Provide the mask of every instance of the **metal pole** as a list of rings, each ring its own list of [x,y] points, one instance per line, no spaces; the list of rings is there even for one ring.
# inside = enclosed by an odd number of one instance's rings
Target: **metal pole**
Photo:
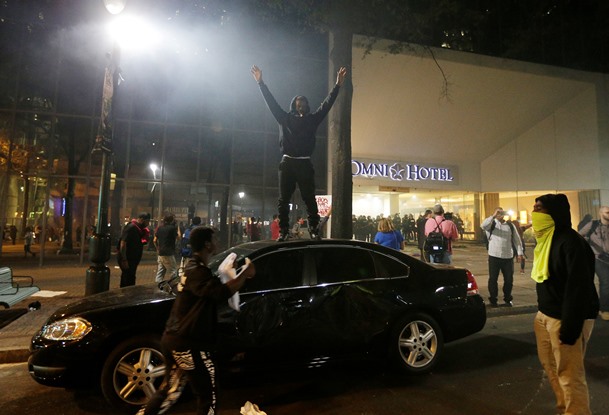
[[[115,43],[108,66],[105,71],[102,99],[102,110],[99,129],[93,149],[92,154],[102,153],[102,165],[98,207],[98,219],[95,232],[89,242],[89,259],[92,263],[86,273],[85,296],[91,295],[109,290],[110,270],[106,263],[111,258],[111,239],[108,228],[108,211],[112,156],[112,148],[115,94],[120,78],[120,70],[119,66],[120,56],[119,46]]]

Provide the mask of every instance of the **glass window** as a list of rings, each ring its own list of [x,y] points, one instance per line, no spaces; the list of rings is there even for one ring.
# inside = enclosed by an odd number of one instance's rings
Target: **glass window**
[[[90,119],[63,117],[59,117],[56,124],[53,157],[53,171],[55,174],[70,175],[86,175],[89,156],[91,152],[92,136],[92,127]]]
[[[265,154],[265,143],[264,136],[260,134],[244,133],[239,133],[235,135],[235,143],[233,155],[233,177],[235,182],[242,183],[248,185],[263,185],[264,178],[263,174],[264,170]]]
[[[165,161],[163,175],[163,180],[168,181],[197,181],[197,170],[199,150],[199,136],[197,128],[187,127],[168,127],[166,136],[165,147]]]
[[[375,277],[375,272],[374,263],[370,254],[368,251],[356,248],[345,248],[338,247],[334,248],[315,249],[314,252],[318,284],[331,283],[338,283],[373,278]]]
[[[252,292],[256,291],[297,287],[302,285],[303,267],[303,256],[302,251],[296,250],[288,250],[286,251],[280,251],[269,254],[255,260],[254,264],[256,267],[256,276],[243,286],[242,292]]]
[[[216,131],[204,127],[201,131],[201,143],[199,153],[199,173],[198,180],[202,182],[213,183],[221,183],[228,184],[230,180],[231,162],[231,149],[232,145],[230,136],[227,132],[222,130]]]
[[[160,171],[150,168],[153,164],[160,168],[162,159],[162,140],[164,131],[162,125],[150,125],[138,123],[133,123],[131,133],[131,143],[129,155],[130,163],[127,177],[148,180],[160,180]]]
[[[409,276],[410,270],[408,265],[404,264],[393,258],[380,254],[376,253],[372,253],[375,263],[376,263],[378,276],[380,278],[389,278]]]

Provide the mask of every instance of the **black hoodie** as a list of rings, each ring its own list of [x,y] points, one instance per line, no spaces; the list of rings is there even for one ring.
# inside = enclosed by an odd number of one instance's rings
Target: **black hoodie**
[[[326,98],[315,112],[306,114],[301,116],[295,111],[295,101],[299,96],[294,97],[291,102],[290,112],[285,112],[278,104],[266,85],[261,82],[259,86],[268,107],[280,126],[279,143],[280,149],[283,155],[287,155],[293,157],[310,157],[314,150],[316,138],[315,135],[318,127],[328,113],[337,97],[340,87],[336,84]]]
[[[555,222],[555,230],[552,240],[549,258],[549,277],[546,281],[537,284],[538,309],[547,316],[561,320],[561,327],[559,337],[562,343],[573,345],[581,334],[585,319],[595,319],[599,310],[599,300],[594,283],[595,263],[595,257],[588,243],[571,226],[570,206],[567,197],[563,194],[547,194],[536,199],[541,202]]]

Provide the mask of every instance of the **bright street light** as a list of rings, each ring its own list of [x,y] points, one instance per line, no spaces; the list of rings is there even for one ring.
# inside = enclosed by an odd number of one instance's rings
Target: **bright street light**
[[[119,14],[124,9],[127,0],[104,0],[104,4],[107,11],[112,14]]]
[[[156,173],[159,169],[158,165],[154,163],[151,163],[149,166],[153,173],[153,176],[156,181]]]

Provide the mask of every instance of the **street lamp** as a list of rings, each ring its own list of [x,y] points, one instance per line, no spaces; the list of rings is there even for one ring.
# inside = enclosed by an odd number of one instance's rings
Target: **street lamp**
[[[111,239],[108,229],[108,202],[111,174],[112,148],[115,94],[120,78],[120,49],[116,41],[105,71],[102,95],[102,108],[100,122],[92,153],[97,154],[102,153],[101,175],[98,206],[98,219],[95,231],[89,242],[89,260],[93,263],[86,272],[85,291],[86,296],[109,290],[110,270],[106,264],[111,256]],[[108,11],[114,14],[121,11],[124,6],[125,1],[117,1],[103,0]],[[114,7],[118,4],[122,7]]]
[[[155,217],[154,214],[154,193],[157,182],[156,184],[156,181],[157,180],[156,173],[159,169],[160,170],[157,164],[153,163],[152,162],[149,166],[153,173],[153,176],[154,182],[151,189],[151,216],[153,221]]]

